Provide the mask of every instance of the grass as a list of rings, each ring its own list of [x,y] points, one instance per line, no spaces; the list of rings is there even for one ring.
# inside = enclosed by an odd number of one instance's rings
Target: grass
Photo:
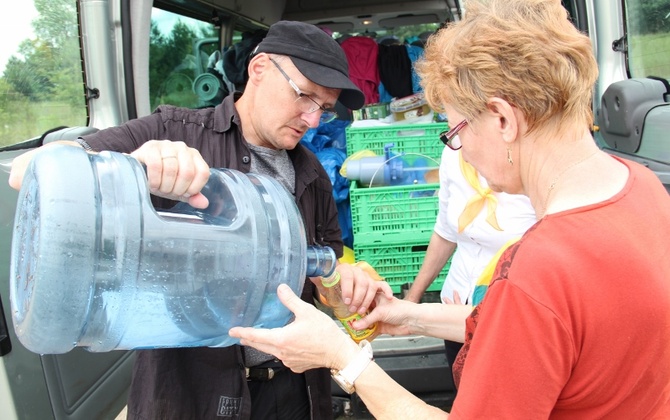
[[[0,94],[0,147],[17,143],[32,138],[40,136],[45,132],[58,126],[86,126],[86,111],[84,107],[76,108],[69,104],[54,102],[32,102],[24,100],[18,101],[3,101]]]
[[[639,77],[656,76],[670,79],[670,33],[655,34],[634,36],[629,40],[629,69],[632,77]]]

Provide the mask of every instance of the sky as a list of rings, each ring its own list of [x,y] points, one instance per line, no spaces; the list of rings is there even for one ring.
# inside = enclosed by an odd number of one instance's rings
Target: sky
[[[10,57],[17,54],[19,44],[23,41],[34,37],[31,22],[38,16],[32,0],[19,0],[12,2],[12,8],[7,8],[4,12],[0,14],[0,28],[4,28],[2,40],[0,42],[0,77],[4,70],[7,62]],[[179,17],[175,15],[161,10],[155,9],[151,17],[157,21],[160,30],[165,33],[169,33]]]
[[[17,1],[13,1],[11,7],[5,8],[4,12],[0,14],[0,28],[3,28],[3,35],[0,44],[0,76],[3,71],[9,58],[17,52],[18,46],[22,41],[33,37],[31,22],[37,16],[37,12],[34,7],[32,0],[21,0]]]

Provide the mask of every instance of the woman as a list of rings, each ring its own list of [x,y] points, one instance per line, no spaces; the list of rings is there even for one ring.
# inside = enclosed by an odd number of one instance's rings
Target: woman
[[[571,24],[559,0],[470,0],[463,20],[440,31],[430,40],[418,69],[430,105],[459,123],[445,137],[486,180],[494,191],[528,195],[539,221],[502,254],[485,297],[466,320],[465,344],[454,368],[460,388],[451,415],[460,418],[670,418],[670,240],[670,197],[652,172],[632,162],[610,156],[597,148],[591,136],[591,97],[598,70],[589,40]],[[322,316],[321,321],[282,286],[280,296],[296,314],[296,322],[280,330],[233,329],[230,334],[242,338],[244,343],[276,355],[296,371],[326,365],[352,381],[357,393],[376,418],[428,418],[447,414],[420,401],[394,382],[352,342]],[[354,326],[360,329],[377,320],[385,333],[422,333],[448,338],[458,333],[457,305],[429,305],[379,299],[376,309]]]
[[[440,188],[439,193],[439,210],[433,232],[421,267],[411,287],[404,298],[409,301],[419,303],[425,291],[438,276],[451,257],[450,266],[441,290],[441,300],[446,303],[464,303],[470,306],[476,305],[475,292],[481,294],[483,288],[476,286],[487,266],[500,249],[510,241],[519,237],[536,222],[535,212],[526,196],[519,194],[494,193],[488,186],[486,182],[471,165],[464,161],[461,153],[445,147],[442,154],[439,171]],[[450,371],[462,346],[463,339],[456,341],[445,340],[445,352]]]

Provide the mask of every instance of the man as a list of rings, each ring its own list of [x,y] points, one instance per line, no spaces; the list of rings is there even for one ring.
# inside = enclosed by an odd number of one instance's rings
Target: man
[[[93,151],[110,150],[129,153],[146,165],[150,190],[157,196],[153,203],[160,208],[170,207],[174,200],[186,201],[195,207],[205,208],[209,202],[200,192],[207,180],[210,167],[222,167],[273,176],[294,196],[304,220],[308,243],[331,246],[340,258],[343,247],[330,180],[315,156],[299,143],[306,131],[336,117],[332,109],[338,101],[350,109],[359,109],[364,103],[364,95],[348,78],[347,60],[338,43],[319,28],[305,23],[282,21],[271,26],[267,35],[253,53],[248,66],[249,79],[243,94],[232,94],[214,108],[194,110],[161,105],[152,115],[78,139],[77,144]],[[300,374],[293,373],[272,356],[247,347],[233,346],[224,348],[159,349],[138,351],[129,398],[128,419],[186,419],[225,418],[284,419],[331,418],[330,376],[327,369],[316,369]],[[347,265],[338,266],[343,282],[343,297],[351,303],[352,310],[364,313],[379,289],[391,298],[391,289],[384,282],[375,282],[361,270]],[[14,161],[9,183],[19,189],[24,168],[31,153]],[[312,304],[316,295],[314,284],[307,280],[301,297]]]

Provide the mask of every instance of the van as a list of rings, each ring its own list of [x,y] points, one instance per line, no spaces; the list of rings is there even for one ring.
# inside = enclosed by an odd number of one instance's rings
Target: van
[[[0,51],[0,236],[0,408],[3,419],[115,419],[125,406],[134,358],[133,350],[94,354],[78,348],[62,355],[38,355],[24,348],[14,333],[9,295],[10,250],[17,194],[6,182],[13,157],[53,140],[70,139],[149,114],[157,105],[165,103],[196,108],[217,104],[226,92],[244,87],[244,58],[256,38],[273,23],[281,19],[305,21],[326,28],[337,40],[358,34],[389,42],[417,42],[446,23],[458,20],[465,11],[462,0],[391,1],[387,0],[328,0],[309,2],[301,0],[48,0],[28,0],[12,3],[2,15],[10,34],[5,34]],[[668,106],[670,70],[670,0],[563,0],[574,24],[591,37],[601,74],[593,93],[594,139],[607,152],[639,161],[654,170],[670,193],[670,110]],[[449,410],[455,394],[446,361],[443,340],[421,336],[399,337],[379,336],[373,343],[375,359],[392,377],[426,402]],[[337,417],[370,418],[358,396],[348,396],[333,383],[333,410]],[[229,71],[219,71],[227,58]],[[355,117],[343,112],[344,122]]]

